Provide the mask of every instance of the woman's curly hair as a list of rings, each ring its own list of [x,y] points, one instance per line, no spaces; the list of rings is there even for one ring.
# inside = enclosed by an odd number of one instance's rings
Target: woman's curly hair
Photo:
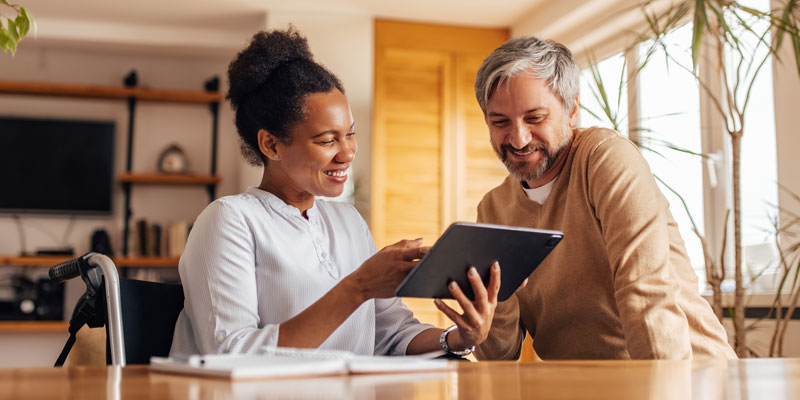
[[[226,97],[235,112],[235,122],[240,139],[242,153],[246,161],[255,166],[266,165],[266,157],[261,153],[258,143],[258,130],[264,129],[284,143],[291,144],[291,129],[305,118],[305,99],[309,94],[329,92],[335,88],[344,94],[344,89],[339,79],[324,67],[314,61],[306,39],[292,26],[285,30],[262,31],[255,34],[249,45],[236,56],[228,67],[229,88]]]

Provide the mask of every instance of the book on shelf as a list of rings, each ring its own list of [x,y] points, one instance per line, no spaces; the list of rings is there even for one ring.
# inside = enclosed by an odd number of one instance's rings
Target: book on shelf
[[[146,219],[141,219],[136,222],[137,241],[137,245],[138,255],[145,257],[149,256],[148,239],[148,225]]]
[[[148,243],[150,244],[149,249],[149,254],[155,257],[161,257],[163,253],[162,250],[162,227],[158,224],[151,224],[149,231],[150,235]]]
[[[178,258],[184,250],[188,233],[188,226],[185,220],[174,220],[162,226],[156,223],[150,223],[143,219],[139,219],[131,227],[129,238],[130,242],[129,251],[129,257],[169,257]]]
[[[185,247],[188,233],[188,226],[185,220],[173,220],[168,223],[167,228],[167,255],[170,257],[180,257]]]
[[[161,372],[219,377],[234,379],[271,379],[295,377],[312,377],[333,375],[424,372],[448,370],[448,360],[432,358],[443,355],[443,351],[413,356],[363,356],[344,351],[285,348],[264,348],[262,353],[253,355],[195,355],[183,357],[151,357],[151,370]]]

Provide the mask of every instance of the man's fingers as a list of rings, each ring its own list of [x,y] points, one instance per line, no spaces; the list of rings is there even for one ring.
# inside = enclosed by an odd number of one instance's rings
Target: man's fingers
[[[499,264],[496,260],[492,265],[490,269],[490,280],[488,286],[488,303],[496,303],[500,287],[501,281],[501,272]]]

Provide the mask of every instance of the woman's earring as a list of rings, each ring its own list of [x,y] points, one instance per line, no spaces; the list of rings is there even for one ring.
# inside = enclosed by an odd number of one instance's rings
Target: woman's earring
[[[274,154],[272,158],[275,160],[279,160],[280,158],[278,154]]]

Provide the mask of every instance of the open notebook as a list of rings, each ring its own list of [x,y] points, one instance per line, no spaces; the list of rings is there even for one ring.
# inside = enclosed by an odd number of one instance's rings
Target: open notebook
[[[438,371],[447,370],[448,360],[432,358],[440,356],[444,352],[437,352],[414,356],[362,356],[343,351],[285,348],[265,348],[262,353],[255,355],[214,355],[179,357],[151,357],[151,370],[160,372],[210,376],[234,379],[256,379],[323,376],[330,375]]]

